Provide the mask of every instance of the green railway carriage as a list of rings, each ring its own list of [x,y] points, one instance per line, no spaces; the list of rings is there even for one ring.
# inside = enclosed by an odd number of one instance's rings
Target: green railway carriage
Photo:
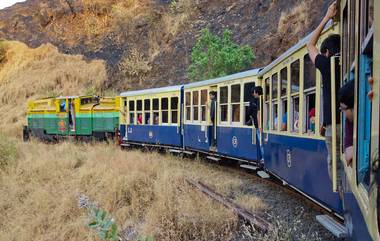
[[[68,97],[49,98],[41,99],[28,102],[28,109],[27,116],[28,124],[24,129],[24,139],[28,139],[30,134],[39,138],[52,141],[69,136],[74,136],[79,138],[88,137],[95,137],[101,139],[114,136],[119,124],[119,115],[120,97],[107,97],[101,98],[94,96],[66,96]]]

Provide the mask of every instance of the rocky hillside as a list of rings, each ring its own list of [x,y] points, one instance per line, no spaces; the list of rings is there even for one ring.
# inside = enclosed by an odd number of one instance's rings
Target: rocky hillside
[[[50,43],[58,47],[60,51],[66,54],[84,55],[88,59],[104,59],[107,64],[107,79],[105,88],[112,87],[117,90],[174,84],[187,82],[186,70],[190,62],[191,50],[202,29],[210,28],[213,33],[221,33],[226,28],[231,29],[235,40],[240,44],[249,44],[254,50],[256,59],[252,67],[262,66],[267,64],[309,32],[315,27],[327,8],[330,1],[317,0],[172,0],[29,0],[0,11],[0,38],[21,41],[34,48],[46,43]]]

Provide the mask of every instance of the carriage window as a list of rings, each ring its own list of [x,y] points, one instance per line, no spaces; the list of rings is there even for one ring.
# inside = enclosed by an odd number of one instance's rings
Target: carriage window
[[[273,75],[272,78],[272,99],[276,99],[277,98],[278,84],[278,77],[277,73]]]
[[[290,113],[291,114],[290,119],[291,120],[290,124],[291,132],[295,133],[299,131],[299,97],[297,96],[295,96],[291,98],[291,107],[292,109]]]
[[[343,55],[343,61],[342,65],[343,71],[343,76],[347,75],[349,67],[348,54],[348,47],[349,41],[348,34],[349,30],[348,19],[348,6],[346,6],[343,12],[343,16],[342,41],[343,44],[342,49],[342,53],[346,53],[344,54]]]
[[[300,86],[300,60],[297,60],[291,64],[291,93],[294,93],[299,92]]]
[[[272,126],[272,130],[278,130],[278,104],[277,104],[274,102],[273,101],[272,108],[272,113],[273,119]]]
[[[151,115],[150,110],[151,112],[151,101],[150,99],[146,99],[145,101],[144,99],[144,123],[145,125],[149,125],[150,123],[151,116],[149,115]]]
[[[316,86],[316,69],[310,58],[308,54],[304,56],[304,90],[307,90]]]
[[[281,82],[281,97],[286,97],[287,95],[287,91],[288,75],[288,70],[289,69],[285,68],[283,69],[282,69],[280,74]]]
[[[155,99],[153,99],[153,123],[154,125],[158,125],[159,123],[159,99],[157,98]]]
[[[191,121],[191,92],[186,92],[185,101],[186,101],[185,106],[186,104],[186,119],[187,121]]]
[[[228,114],[228,87],[221,87],[220,90],[220,111],[221,119],[220,117],[221,122],[227,122]]]
[[[270,78],[267,78],[265,81],[265,101],[269,100],[270,94]]]
[[[142,125],[143,123],[142,105],[142,100],[137,100],[136,108],[137,110],[137,123],[138,125]]]
[[[305,113],[303,127],[303,133],[314,134],[315,134],[315,125],[316,125],[315,121],[315,117],[316,111],[315,104],[316,96],[314,92],[310,92],[312,93],[305,93],[305,104],[304,109],[305,107]]]
[[[66,112],[67,111],[66,106],[66,100],[61,100],[60,103],[60,112]]]
[[[249,110],[249,102],[253,96],[252,97],[252,92],[255,86],[255,83],[253,82],[249,82],[251,83],[245,83],[244,86],[244,116],[243,120],[245,125],[251,124],[250,121],[250,117],[248,112]]]
[[[349,60],[350,60],[348,68],[349,66],[349,72],[350,70],[351,72],[351,67],[355,60],[355,49],[356,45],[355,38],[356,30],[355,26],[356,24],[355,17],[356,11],[356,0],[350,0],[350,8],[351,6],[350,13],[350,23],[349,21],[350,27],[349,39],[350,49],[350,56]]]
[[[129,113],[130,111],[129,118],[129,124],[134,124],[135,122],[135,112],[134,114],[135,108],[135,103],[132,99],[132,101],[129,101]]]
[[[169,107],[168,98],[163,98],[161,99],[161,103],[162,119],[162,123],[166,124],[169,123],[169,119],[168,115],[169,113],[168,111]]]
[[[281,102],[281,113],[280,118],[278,123],[282,123],[280,125],[280,130],[282,131],[286,131],[288,130],[287,125],[287,100],[285,99],[284,98]]]
[[[177,124],[178,122],[178,106],[179,98],[177,97],[172,97],[171,100],[171,123],[173,124]]]
[[[368,29],[369,29],[373,26],[374,20],[374,0],[369,0],[367,4],[368,4],[368,11],[367,9],[368,13]]]
[[[280,89],[281,93],[281,123],[280,130],[283,131],[287,131],[287,92],[288,74],[288,70],[287,68],[283,68],[280,73],[280,77],[281,79],[280,83],[281,85]]]
[[[199,119],[199,91],[193,91],[192,105],[193,107],[193,121],[198,121]]]
[[[232,114],[232,122],[240,122],[240,102],[241,92],[241,88],[240,84],[236,84],[238,85],[232,85],[231,88],[231,96]]]
[[[206,90],[201,90],[201,121],[206,121],[207,110],[206,107],[208,96],[208,91]]]
[[[270,128],[270,107],[269,102],[266,102],[264,106],[265,110],[264,108],[264,113],[263,115],[264,119],[263,121],[264,125],[264,129],[267,130]]]

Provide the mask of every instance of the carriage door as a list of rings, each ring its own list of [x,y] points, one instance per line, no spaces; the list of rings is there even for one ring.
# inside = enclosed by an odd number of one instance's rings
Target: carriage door
[[[68,133],[69,128],[68,119],[68,100],[66,99],[58,99],[57,102],[58,100],[57,106],[58,104],[58,109],[56,121],[57,121],[57,134],[62,135],[67,135]]]
[[[68,99],[68,120],[69,134],[75,134],[76,132],[76,118],[75,103],[75,99]]]

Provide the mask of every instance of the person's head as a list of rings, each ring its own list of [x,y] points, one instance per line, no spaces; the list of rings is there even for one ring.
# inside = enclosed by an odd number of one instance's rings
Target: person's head
[[[340,53],[340,35],[336,34],[332,34],[334,35],[331,35],[322,42],[320,50],[321,54],[327,57],[331,57],[339,53]]]
[[[259,86],[257,86],[253,88],[251,92],[252,92],[252,94],[255,98],[259,98],[260,95],[262,95],[263,91],[261,87]]]
[[[216,98],[216,92],[215,91],[211,91],[209,94],[211,100],[217,99]]]
[[[347,119],[351,122],[353,121],[354,96],[354,92],[355,84],[353,80],[349,81],[345,84],[345,85],[340,88],[338,93],[339,99],[340,110],[344,113]]]

